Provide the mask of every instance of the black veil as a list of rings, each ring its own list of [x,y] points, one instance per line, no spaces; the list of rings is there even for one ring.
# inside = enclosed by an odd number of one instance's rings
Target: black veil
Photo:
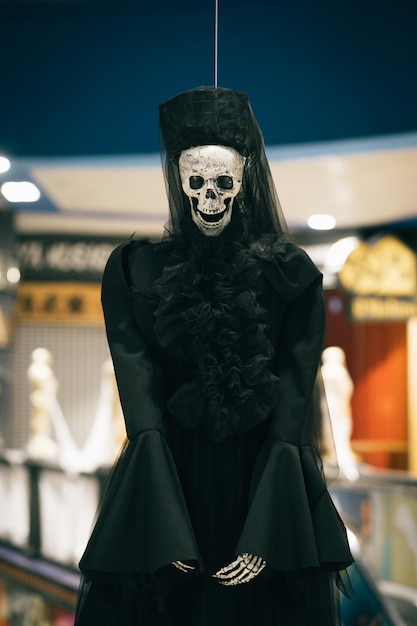
[[[202,145],[221,145],[234,148],[246,159],[243,181],[240,191],[234,202],[246,218],[251,233],[255,239],[261,235],[270,234],[287,234],[287,227],[277,194],[265,152],[263,136],[251,108],[248,97],[245,93],[226,88],[202,86],[179,94],[160,105],[159,110],[160,133],[162,164],[169,203],[170,219],[168,230],[170,234],[179,234],[183,220],[189,218],[190,210],[189,200],[182,189],[178,166],[179,155],[184,149]]]
[[[235,148],[246,159],[242,186],[234,202],[245,219],[253,241],[268,235],[276,236],[284,241],[289,239],[288,229],[275,186],[266,154],[263,136],[252,109],[246,93],[226,88],[210,86],[201,86],[177,95],[159,105],[160,144],[162,164],[169,205],[170,218],[166,230],[168,235],[181,235],[185,225],[191,221],[189,199],[183,192],[178,165],[180,153],[187,148],[203,145],[222,145]],[[317,453],[317,460],[323,471],[322,459],[332,458],[332,463],[325,463],[327,482],[332,482],[339,471],[324,387],[319,367],[314,391],[312,443]]]

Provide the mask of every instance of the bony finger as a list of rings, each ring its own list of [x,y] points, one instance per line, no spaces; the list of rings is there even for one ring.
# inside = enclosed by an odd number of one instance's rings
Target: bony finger
[[[237,574],[233,571],[229,571],[231,572],[223,572],[225,573],[217,572],[217,573],[213,575],[213,577],[226,580],[231,579],[233,579],[236,575]]]
[[[248,582],[254,578],[256,574],[254,571],[248,568],[245,568],[240,574],[237,578],[238,583],[243,583]]]
[[[250,582],[251,578],[244,579],[238,578],[232,578],[234,579],[226,580],[218,580],[219,584],[226,586],[235,586],[239,585],[244,584],[247,582]]]
[[[220,583],[230,585],[240,584],[241,581],[245,579],[245,577],[251,572],[246,568],[244,567],[240,569],[230,573],[227,575],[223,575],[215,576]]]
[[[248,568],[249,569],[256,572],[259,568],[262,562],[262,559],[258,557],[253,557],[247,566]]]
[[[175,561],[171,563],[173,564],[172,565],[184,573],[188,573],[190,571],[194,570],[195,568],[194,566],[187,564],[181,561]]]
[[[187,571],[185,567],[179,562],[173,562],[172,564],[175,568],[184,573],[187,573]]]
[[[234,561],[233,562],[217,571],[214,575],[214,577],[218,577],[227,578],[234,575],[234,571],[239,568],[241,562],[239,558]]]
[[[223,568],[219,571],[223,573],[227,572],[232,571],[237,567],[240,565],[241,560],[238,556],[236,559],[229,564],[223,567]]]

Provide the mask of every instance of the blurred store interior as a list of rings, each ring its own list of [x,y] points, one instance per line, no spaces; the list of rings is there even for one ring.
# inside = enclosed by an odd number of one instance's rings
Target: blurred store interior
[[[72,625],[78,580],[77,564],[88,537],[105,480],[125,435],[105,336],[100,301],[100,282],[106,259],[117,244],[133,235],[160,239],[168,211],[159,153],[157,105],[179,92],[214,82],[214,57],[218,55],[218,85],[246,92],[263,133],[271,168],[290,231],[323,272],[327,325],[323,366],[339,469],[330,450],[327,460],[330,485],[340,512],[350,529],[359,564],[353,573],[364,589],[350,607],[343,606],[343,624],[417,624],[417,3],[412,0],[339,0],[219,0],[218,46],[215,51],[214,0],[151,0],[0,0],[0,49],[2,57],[0,119],[0,626]],[[47,436],[40,438],[46,421]]]

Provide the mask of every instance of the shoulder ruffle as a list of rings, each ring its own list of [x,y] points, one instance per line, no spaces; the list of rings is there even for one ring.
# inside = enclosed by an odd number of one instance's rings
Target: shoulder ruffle
[[[316,280],[320,277],[321,273],[304,250],[292,243],[274,235],[265,235],[251,245],[251,249],[254,255],[262,264],[264,274],[271,286],[288,305],[295,300]]]
[[[212,440],[220,440],[230,435],[245,432],[268,417],[278,398],[278,380],[268,366],[273,354],[273,348],[265,332],[267,319],[259,300],[262,287],[262,267],[248,248],[233,240],[212,242],[208,237],[202,242],[188,241],[187,247],[176,246],[166,262],[160,279],[155,282],[155,289],[161,300],[155,312],[155,331],[161,346],[175,352],[178,357],[189,359],[190,380],[176,391],[168,403],[169,410],[179,422],[188,428],[201,427]]]
[[[155,244],[146,239],[131,239],[119,245],[112,251],[105,268],[105,279],[117,281],[123,280],[129,289],[133,287],[142,294],[147,295],[155,295],[153,287],[153,283],[160,276],[167,253],[167,245],[159,243]]]

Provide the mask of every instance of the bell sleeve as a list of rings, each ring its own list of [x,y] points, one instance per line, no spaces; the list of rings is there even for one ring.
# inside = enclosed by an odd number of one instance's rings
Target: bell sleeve
[[[122,580],[138,574],[150,574],[176,560],[190,561],[197,565],[200,560],[197,547],[175,465],[162,432],[162,412],[164,404],[164,376],[157,356],[138,327],[134,313],[132,293],[126,277],[127,249],[127,244],[114,250],[110,257],[103,276],[102,299],[108,342],[112,357],[129,440],[115,468],[95,526],[80,564],[81,571],[91,579],[98,578]]]
[[[321,355],[325,321],[320,273],[307,266],[310,278],[292,300],[289,294],[295,289],[287,282],[287,291],[278,286],[278,296],[285,310],[283,321],[277,340],[277,361],[276,372],[280,382],[279,400],[274,410],[267,439],[258,457],[252,479],[248,514],[236,550],[236,554],[247,553],[261,556],[275,572],[288,572],[320,567],[337,571],[343,569],[352,562],[345,529],[329,495],[311,440],[313,412],[313,391]],[[278,272],[274,280],[281,280]]]

